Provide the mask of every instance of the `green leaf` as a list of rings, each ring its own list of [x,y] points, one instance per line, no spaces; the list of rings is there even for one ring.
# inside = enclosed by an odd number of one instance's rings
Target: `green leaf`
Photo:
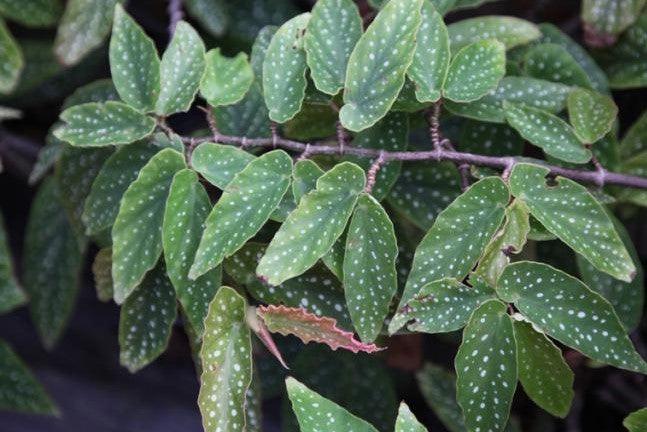
[[[238,0],[235,7],[229,9],[230,17],[230,24],[229,35],[251,44],[261,29],[268,25],[279,25],[287,21],[291,18],[299,14],[300,10],[289,0],[275,0],[271,3],[268,3],[264,0]]]
[[[124,193],[112,231],[113,247],[113,261],[112,272],[114,283],[115,300],[119,305],[128,297],[142,280],[146,272],[154,267],[162,251],[162,224],[166,200],[174,174],[186,167],[181,154],[171,149],[164,149],[158,153],[141,169],[137,178]]]
[[[160,89],[160,60],[153,40],[146,35],[141,27],[126,13],[121,5],[117,4],[115,8],[112,35],[110,42],[109,54],[112,79],[121,99],[129,105],[143,112],[153,111]]]
[[[575,163],[587,163],[591,158],[591,152],[583,146],[572,127],[562,119],[546,111],[521,104],[507,102],[503,104],[507,122],[518,131],[521,136],[533,144],[543,149],[547,154],[564,161]]]
[[[47,394],[45,390],[26,366],[6,342],[0,339],[0,387],[2,390],[0,393],[0,409],[20,412],[32,414],[37,414],[58,415],[58,409]]]
[[[77,105],[67,109],[60,114],[60,118],[67,123],[53,132],[56,137],[75,146],[88,147],[96,147],[113,145],[126,144],[145,138],[153,132],[156,122],[151,118],[120,102],[109,101],[105,103],[88,103]]]
[[[73,106],[91,102],[96,102],[119,101],[119,96],[115,87],[111,79],[105,79],[97,80],[77,88],[72,94],[66,97],[61,108],[64,110]]]
[[[313,8],[304,41],[304,48],[306,52],[306,60],[311,72],[311,76],[316,87],[321,91],[334,96],[344,87],[347,65],[351,53],[362,33],[362,21],[356,5],[350,0],[322,0],[317,2]]]
[[[255,80],[252,84],[248,92],[240,102],[232,105],[215,107],[213,111],[221,133],[225,134],[249,137],[249,138],[266,137],[270,137],[270,121],[259,82]]]
[[[301,432],[315,432],[319,431],[340,432],[352,431],[355,432],[377,432],[377,429],[365,421],[355,416],[340,406],[316,393],[293,378],[289,377],[285,380],[289,398],[292,404],[293,410],[296,415],[299,422]]]
[[[291,119],[283,125],[283,133],[285,137],[305,141],[309,141],[315,139],[321,139],[329,137],[336,134],[337,113],[329,104],[309,103],[305,102],[302,106],[302,110]]]
[[[514,337],[513,326],[505,305],[497,300],[490,300],[481,305],[473,314],[463,332],[463,340],[456,355],[455,364],[457,375],[457,400],[463,411],[467,430],[473,431],[480,430],[501,431],[505,428],[517,383],[517,349]]]
[[[583,0],[582,4],[581,17],[588,31],[592,31],[603,36],[620,34],[635,22],[645,4],[645,0]]]
[[[11,256],[3,218],[0,213],[0,314],[6,313],[27,302],[27,298],[24,292],[20,287],[14,273],[14,269]]]
[[[644,151],[647,150],[647,109],[641,115],[631,126],[624,136],[620,144],[620,154],[624,157],[628,157],[635,156]]]
[[[165,267],[161,261],[153,270],[149,272],[123,304],[120,312],[119,331],[120,363],[133,373],[148,365],[158,357],[167,347],[171,334],[172,327],[176,317],[176,307],[175,294],[173,287],[166,274]]]
[[[418,32],[414,57],[407,74],[416,84],[415,94],[418,101],[425,102],[436,102],[441,96],[442,86],[448,71],[450,57],[449,34],[441,15],[437,12],[430,1],[425,1],[422,6],[420,28]]]
[[[222,262],[224,258],[231,255],[260,230],[277,207],[288,189],[292,170],[292,161],[288,154],[281,150],[276,150],[265,154],[249,163],[226,187],[221,197],[207,218],[204,231],[189,274],[190,278],[194,279]]]
[[[349,130],[358,132],[372,126],[388,112],[403,86],[407,69],[412,62],[415,49],[415,39],[420,23],[420,10],[423,0],[394,0],[389,2],[377,15],[355,46],[349,60],[344,89],[344,105],[339,114],[340,122]]]
[[[303,35],[310,18],[310,13],[304,13],[293,18],[282,25],[274,35],[265,53],[265,57],[263,61],[263,87],[265,102],[269,111],[269,118],[276,122],[283,123],[293,118],[296,113],[300,111],[305,94],[306,84],[306,55],[303,49]]]
[[[559,176],[555,179],[556,185],[548,186],[545,178],[550,171],[545,168],[529,164],[517,164],[513,169],[509,180],[510,188],[514,196],[526,202],[533,216],[539,220],[545,228],[557,236],[565,243],[583,256],[597,268],[621,280],[629,282],[635,277],[636,269],[630,256],[614,228],[613,224],[602,207],[584,187],[573,181]]]
[[[241,101],[254,81],[254,74],[245,53],[240,53],[232,58],[225,57],[220,52],[220,48],[216,48],[208,51],[206,54],[206,67],[200,83],[200,93],[207,101],[211,106],[228,105]]]
[[[395,426],[395,432],[427,432],[427,430],[416,418],[410,410],[406,403],[402,402],[401,403],[398,411],[398,415]]]
[[[199,88],[200,82],[205,70],[205,47],[203,41],[193,27],[184,21],[180,21],[177,25],[172,39],[162,57],[160,67],[160,74],[161,90],[156,103],[155,112],[160,115],[168,115],[178,112],[184,112],[189,109]]]
[[[518,310],[541,331],[589,357],[600,362],[636,372],[647,373],[647,364],[635,350],[611,305],[601,296],[573,277],[546,264],[530,262],[518,262],[508,266],[501,276],[497,285],[497,292],[503,300],[514,303]]]
[[[202,234],[204,222],[208,215],[211,205],[208,195],[200,183],[196,173],[188,169],[184,169],[176,173],[171,184],[166,204],[162,226],[164,255],[167,266],[167,273],[174,287],[179,301],[194,331],[200,337],[203,333],[203,322],[206,315],[209,303],[214,296],[221,283],[221,269],[217,268],[207,273],[195,280],[189,280],[188,273]]]
[[[442,368],[430,363],[426,363],[422,369],[416,376],[420,390],[427,403],[446,428],[452,432],[463,432],[466,430],[463,415],[461,409],[456,400],[456,377],[450,372]]]
[[[415,296],[427,283],[448,277],[460,280],[471,270],[503,220],[505,208],[509,199],[508,189],[499,177],[488,177],[474,184],[440,213],[432,227],[427,233],[416,250],[411,271],[400,303],[400,308]]]
[[[11,93],[16,87],[20,78],[20,75],[24,67],[24,58],[20,47],[9,31],[4,21],[0,17],[0,93]]]
[[[251,49],[250,62],[252,68],[255,76],[255,81],[262,85],[263,79],[263,65],[267,50],[273,37],[278,30],[278,26],[269,25],[265,25],[258,33],[255,37],[255,39]]]
[[[541,37],[541,33],[538,27],[527,21],[519,18],[508,16],[483,16],[463,20],[450,24],[448,28],[451,44],[451,49],[456,52],[465,46],[478,41],[492,39],[496,39],[504,44],[506,49],[510,49],[517,46],[526,44]]]
[[[534,46],[528,50],[524,58],[524,70],[526,74],[532,77],[565,84],[573,86],[578,86],[586,88],[591,88],[592,84],[587,74],[564,47],[551,43],[543,43]]]
[[[0,0],[0,14],[8,19],[19,23],[27,27],[46,27],[55,24],[63,9],[60,0],[24,0],[20,1],[10,0]]]
[[[292,190],[295,202],[298,204],[301,200],[301,198],[316,187],[317,180],[325,173],[315,162],[309,159],[303,159],[305,160],[300,160],[295,163],[293,169],[293,175]]]
[[[642,408],[642,409],[635,411],[626,417],[623,422],[623,426],[630,432],[639,432],[644,431],[647,426],[647,408]]]
[[[480,122],[472,120],[468,120],[461,124],[462,131],[459,140],[459,148],[463,151],[479,154],[498,156],[522,155],[524,147],[524,141],[514,129],[505,124],[501,124],[485,122]]]
[[[42,341],[47,348],[52,348],[61,336],[73,309],[78,290],[79,276],[82,264],[82,252],[79,248],[79,244],[62,206],[59,188],[54,178],[50,177],[41,184],[31,207],[25,236],[22,272],[24,286],[30,298],[29,306],[32,319]]]
[[[208,181],[223,191],[237,174],[243,170],[251,161],[255,159],[255,156],[237,147],[229,145],[210,143],[203,143],[196,148],[193,152],[191,162],[192,168],[200,174]]]
[[[325,265],[339,280],[343,280],[343,265],[346,241],[346,237],[347,231],[344,231],[340,237],[335,242],[331,248],[321,259]]]
[[[574,394],[573,388],[574,374],[562,357],[562,351],[542,333],[535,331],[530,323],[514,321],[514,334],[517,345],[517,355],[519,366],[519,379],[527,395],[542,408],[553,415],[563,418],[568,414]]]
[[[617,43],[607,51],[600,53],[600,61],[605,71],[609,78],[609,83],[612,89],[624,89],[639,88],[647,86],[647,64],[643,60],[647,54],[647,47],[644,42],[647,37],[647,14],[642,13],[638,18],[635,24],[622,34]]]
[[[230,20],[227,2],[222,0],[188,0],[185,2],[188,13],[201,24],[202,27],[214,36],[219,37],[223,36],[226,30]]]
[[[618,112],[618,108],[610,97],[588,90],[579,88],[572,91],[568,98],[568,107],[570,123],[573,125],[575,134],[584,144],[592,144],[604,137],[612,128]]]
[[[452,60],[443,87],[443,96],[455,102],[469,102],[479,99],[496,88],[505,74],[505,47],[501,42],[494,40],[484,40],[475,42],[460,49]]]
[[[348,229],[343,266],[343,278],[346,300],[355,329],[362,340],[366,342],[373,342],[380,333],[392,299],[397,289],[397,282],[395,264],[398,248],[392,222],[386,212],[375,198],[367,194],[362,194],[359,198]]]
[[[108,247],[100,250],[95,257],[92,266],[92,270],[98,299],[103,302],[107,302],[112,300],[114,294],[113,291],[113,284],[111,271],[112,263],[112,248]]]
[[[250,330],[246,323],[247,303],[244,298],[231,288],[224,286],[219,289],[209,306],[209,310],[205,322],[205,334],[200,354],[203,369],[198,403],[202,417],[203,427],[206,432],[236,432],[245,430],[246,394],[252,381],[252,351]]]
[[[356,165],[348,162],[337,165],[318,179],[316,189],[304,196],[297,207],[289,216],[275,235],[257,269],[257,273],[273,285],[277,285],[288,279],[299,275],[309,268],[330,249],[338,237],[342,234],[357,200],[365,185],[364,171]]]
[[[54,51],[59,61],[64,65],[69,66],[77,64],[89,53],[100,45],[110,32],[115,5],[123,0],[69,0],[66,4],[65,10],[59,24],[54,46]]]

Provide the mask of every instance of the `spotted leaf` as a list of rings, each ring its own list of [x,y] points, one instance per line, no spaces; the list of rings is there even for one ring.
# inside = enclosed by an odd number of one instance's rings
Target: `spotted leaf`
[[[463,332],[463,340],[456,355],[455,364],[457,375],[457,400],[463,411],[467,430],[474,431],[481,430],[504,431],[517,383],[517,349],[514,336],[513,325],[505,305],[497,300],[491,300],[482,304],[473,314]]]
[[[415,40],[420,22],[420,10],[423,0],[396,0],[388,2],[380,11],[356,44],[349,59],[344,88],[344,105],[339,114],[341,122],[347,129],[357,132],[365,129],[374,124],[387,113],[393,104],[404,84],[406,71],[412,61],[415,50]]]
[[[402,402],[399,407],[397,420],[395,426],[395,432],[427,432],[427,430],[416,418],[410,410],[406,403]]]
[[[573,125],[575,134],[583,143],[590,144],[594,143],[606,135],[611,129],[618,113],[618,109],[613,100],[609,97],[593,91],[578,88],[572,91],[568,98],[568,107],[570,123]]]
[[[164,149],[157,154],[141,169],[137,178],[124,193],[112,231],[113,249],[113,259],[112,272],[114,284],[114,298],[118,305],[122,303],[142,280],[146,272],[154,267],[162,251],[162,224],[165,204],[174,174],[185,167],[184,159],[181,154],[171,149]]]
[[[541,331],[595,360],[621,368],[647,374],[647,364],[635,350],[611,305],[599,294],[591,290],[581,282],[569,275],[546,264],[530,262],[518,262],[508,266],[500,277],[497,286],[497,292],[503,300],[514,303],[518,310]]]
[[[15,275],[7,237],[3,218],[0,213],[0,314],[5,313],[27,302],[27,297],[19,285]]]
[[[631,281],[635,275],[636,269],[630,256],[614,228],[613,224],[600,204],[585,188],[572,180],[560,177],[556,177],[557,186],[547,186],[545,178],[549,171],[545,168],[529,164],[518,164],[513,168],[510,178],[510,188],[514,196],[526,202],[531,213],[544,227],[585,258],[598,269],[624,281]]]
[[[254,79],[254,74],[245,53],[240,53],[232,58],[226,57],[221,54],[219,48],[210,50],[206,54],[206,67],[205,72],[200,83],[200,93],[207,101],[211,106],[228,105],[239,102],[245,95],[251,86]]]
[[[585,25],[589,26],[589,29],[604,36],[620,34],[635,22],[645,4],[645,0],[583,0],[582,5],[581,16]]]
[[[524,71],[526,75],[537,78],[573,86],[578,86],[586,88],[591,88],[592,84],[587,74],[567,50],[563,46],[551,43],[543,43],[534,46],[527,51],[524,57]]]
[[[478,154],[497,156],[505,156],[522,155],[524,148],[524,141],[514,129],[507,125],[487,122],[482,122],[471,120],[466,120],[461,127],[462,131],[459,140],[460,150]]]
[[[623,426],[630,432],[639,432],[644,431],[647,426],[647,408],[642,408],[642,409],[635,411],[625,418],[623,422]]]
[[[188,0],[185,2],[188,13],[201,24],[202,27],[216,37],[222,37],[226,31],[230,23],[230,18],[227,3],[222,0]]]
[[[364,171],[355,164],[345,162],[337,165],[318,179],[316,189],[303,196],[296,209],[291,213],[275,235],[259,264],[257,274],[267,280],[272,285],[278,285],[286,280],[299,275],[314,265],[318,259],[327,253],[344,230],[359,196],[365,185]]]
[[[213,111],[221,133],[248,137],[252,138],[265,137],[270,137],[270,122],[259,80],[252,83],[249,90],[240,102],[231,105],[215,107]]]
[[[324,171],[313,161],[309,159],[305,159],[296,162],[293,168],[293,175],[292,190],[295,202],[298,204],[301,200],[301,198],[316,187],[317,180],[324,174]]]
[[[12,0],[0,0],[0,14],[8,19],[15,21],[27,27],[46,27],[56,23],[62,11],[62,3],[58,0],[28,0],[20,2],[16,2]]]
[[[0,93],[9,93],[13,91],[18,84],[19,79],[24,66],[24,58],[20,47],[9,31],[1,17],[0,20]]]
[[[189,274],[190,278],[194,279],[221,263],[224,258],[231,255],[260,230],[277,207],[288,189],[292,170],[292,160],[283,150],[276,150],[265,154],[251,162],[227,185],[221,197],[207,218],[204,231]]]
[[[520,45],[524,45],[541,37],[541,33],[538,27],[527,21],[516,17],[506,16],[483,16],[463,20],[453,23],[448,27],[451,43],[451,49],[456,52],[463,47],[478,41],[492,39],[496,39],[500,41],[504,44],[506,49],[510,49]]]
[[[246,430],[246,396],[252,380],[252,355],[250,330],[246,323],[247,303],[244,298],[231,288],[223,286],[218,291],[209,306],[209,310],[205,322],[205,333],[200,353],[200,357],[203,367],[198,403],[202,417],[203,428],[207,432],[235,432]]]
[[[235,175],[242,171],[255,157],[251,154],[233,146],[211,143],[203,143],[196,148],[192,154],[192,158],[191,163],[193,168],[212,184],[221,189],[224,190],[230,182],[234,179]]]
[[[647,14],[644,13],[639,15],[635,23],[621,35],[616,44],[607,51],[600,57],[600,61],[604,70],[608,76],[610,87],[614,89],[628,89],[645,87],[647,84],[647,63],[642,61],[647,53],[647,46],[644,41],[647,40]]]

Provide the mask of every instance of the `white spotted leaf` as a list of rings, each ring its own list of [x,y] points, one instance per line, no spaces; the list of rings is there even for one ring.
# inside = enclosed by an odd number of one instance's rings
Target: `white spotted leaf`
[[[591,88],[592,84],[590,78],[565,47],[552,43],[541,43],[527,50],[523,60],[525,74],[532,77],[565,84],[573,86],[579,86],[585,88]]]
[[[346,75],[347,64],[351,53],[362,33],[362,21],[356,5],[350,0],[321,0],[316,3],[312,10],[305,37],[304,46],[306,53],[306,58],[314,84],[320,91],[332,95],[336,94],[343,88]]]
[[[112,80],[122,101],[142,112],[153,111],[160,89],[160,60],[153,40],[145,34],[143,30],[124,10],[122,6],[118,4],[115,8],[112,35],[109,49],[110,65]]]
[[[267,48],[263,62],[262,85],[266,104],[269,111],[269,119],[282,124],[294,117],[300,110],[304,99],[307,82],[306,77],[306,55],[303,49],[303,39],[310,17],[310,13],[304,13],[293,18],[282,25],[273,36]]]
[[[198,90],[200,82],[205,70],[205,47],[203,41],[193,27],[184,21],[180,21],[176,27],[171,41],[162,57],[160,65],[160,77],[161,87],[154,111],[160,115],[169,115],[174,113],[187,111],[191,105]]]
[[[231,105],[223,106],[218,106],[213,109],[215,118],[221,133],[225,134],[243,136],[252,138],[269,137],[270,133],[270,121],[264,100],[259,80],[253,82],[249,90],[240,102]]]
[[[635,265],[604,209],[584,187],[572,180],[560,177],[555,178],[557,185],[547,186],[545,177],[550,172],[546,168],[529,164],[517,164],[513,169],[509,180],[510,188],[514,196],[525,201],[532,215],[547,229],[585,258],[598,269],[624,281],[631,281],[636,273]]]
[[[505,73],[505,47],[501,42],[494,40],[483,40],[471,44],[459,50],[453,58],[449,67],[446,78],[443,84],[443,97],[455,102],[469,102],[479,99],[496,88]]]
[[[463,47],[478,41],[490,39],[496,39],[500,41],[504,44],[506,49],[510,49],[520,45],[526,44],[541,37],[541,33],[538,27],[530,22],[516,17],[508,16],[482,16],[463,20],[453,23],[448,26],[452,51],[456,52]]]
[[[151,158],[140,171],[137,178],[124,193],[112,231],[113,249],[113,261],[112,272],[114,284],[114,299],[120,305],[144,278],[145,273],[155,266],[162,251],[162,227],[165,205],[172,180],[175,173],[186,167],[183,156],[175,150],[165,148]]]
[[[359,196],[348,230],[343,263],[343,279],[346,302],[355,328],[362,341],[373,342],[380,333],[392,299],[397,289],[395,262],[398,252],[398,248],[393,225],[387,213],[376,199],[366,193]]]
[[[0,17],[0,93],[10,93],[15,89],[19,82],[21,73],[24,67],[25,60],[24,60],[21,48],[9,31],[4,21]]]
[[[455,358],[455,364],[457,375],[457,400],[463,411],[467,431],[483,430],[494,431],[503,431],[506,425],[517,383],[517,349],[514,336],[512,321],[504,304],[497,300],[491,300],[482,304],[473,314],[463,332],[463,339]]]
[[[60,118],[67,123],[55,130],[54,135],[59,139],[67,142],[74,146],[87,147],[96,147],[131,143],[146,137],[154,131],[155,121],[151,118],[141,113],[129,106],[120,102],[109,101],[104,103],[97,103],[93,102],[72,106],[61,113]]]
[[[352,131],[358,132],[371,126],[384,116],[392,106],[404,84],[406,71],[412,61],[415,50],[415,39],[420,23],[420,10],[423,0],[392,0],[380,11],[356,44],[349,59],[344,88],[344,105],[339,114],[342,125]]]
[[[647,427],[647,408],[643,408],[633,412],[629,415],[623,420],[623,426],[630,432],[640,432],[644,431]]]
[[[246,323],[247,301],[233,289],[223,285],[209,305],[209,310],[204,324],[205,330],[200,356],[203,367],[198,403],[202,417],[203,428],[207,432],[236,432],[246,430],[246,396],[252,380],[252,351],[250,330]]]
[[[0,314],[6,313],[27,302],[27,297],[25,293],[19,285],[14,271],[14,267],[11,256],[4,221],[1,213],[0,215]]]
[[[504,102],[503,105],[507,122],[519,132],[521,136],[533,144],[541,148],[549,155],[562,160],[573,163],[587,163],[591,158],[591,152],[583,146],[572,127],[559,117],[543,110],[516,103]]]
[[[536,332],[530,323],[519,321],[514,321],[514,332],[517,345],[517,353],[519,373],[519,379],[527,395],[536,403],[545,410],[558,417],[565,417],[570,408],[574,394],[573,388],[574,374],[564,360],[560,349],[542,333]]]
[[[643,61],[647,52],[647,15],[646,13],[642,13],[637,19],[635,23],[624,32],[620,36],[616,44],[608,50],[603,52],[603,56],[600,57],[600,61],[604,70],[609,78],[609,84],[612,89],[628,89],[645,87],[647,84],[647,63]]]
[[[613,308],[608,301],[575,278],[546,264],[525,261],[509,265],[502,274],[497,285],[497,292],[503,300],[514,303],[519,312],[543,332],[572,348],[597,361],[624,369],[643,373],[647,373],[647,364],[635,350]]]
[[[316,182],[325,172],[313,161],[309,159],[305,159],[295,162],[293,169],[293,175],[292,190],[295,202],[298,204],[303,196],[312,190],[316,188]]]
[[[598,33],[602,36],[617,35],[621,33],[635,22],[645,4],[645,0],[583,0],[582,4],[581,15],[582,20],[588,31]]]
[[[395,432],[427,432],[427,430],[416,418],[410,410],[406,403],[402,402],[399,407],[398,414],[396,421],[395,428]]]
[[[232,58],[223,56],[218,48],[207,51],[206,56],[206,65],[205,72],[200,83],[200,93],[207,101],[211,106],[230,105],[241,101],[251,86],[254,80],[254,73],[245,53],[240,53]]]
[[[242,171],[255,157],[251,154],[234,146],[211,143],[203,143],[193,151],[191,159],[191,166],[210,183],[222,190],[234,179],[235,175]]]
[[[286,280],[299,275],[314,265],[318,259],[328,252],[344,230],[359,196],[365,185],[365,176],[363,170],[355,164],[344,162],[337,165],[318,179],[316,189],[303,196],[297,207],[289,216],[274,236],[258,266],[257,274],[265,279],[272,285],[278,285]]]
[[[612,128],[618,112],[618,108],[611,97],[589,90],[579,88],[572,91],[568,98],[568,110],[570,122],[573,126],[575,134],[584,144],[592,144],[604,137]]]

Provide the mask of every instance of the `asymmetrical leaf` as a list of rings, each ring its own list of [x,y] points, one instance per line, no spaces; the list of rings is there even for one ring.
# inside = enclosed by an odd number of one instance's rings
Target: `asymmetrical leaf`
[[[24,66],[24,58],[20,47],[9,31],[4,21],[0,17],[0,93],[9,93],[13,91],[17,85]]]
[[[316,3],[312,10],[312,15],[308,24],[304,42],[304,47],[307,54],[306,58],[314,84],[320,91],[332,95],[336,94],[344,87],[347,65],[350,54],[362,33],[362,21],[356,5],[350,0],[321,0]]]
[[[450,372],[440,367],[430,363],[426,363],[422,370],[418,372],[416,376],[420,390],[427,403],[449,431],[454,432],[464,432],[466,429],[462,411],[456,400],[456,377]]]
[[[407,69],[412,62],[415,49],[415,40],[420,22],[420,10],[423,0],[395,0],[387,3],[385,7],[380,11],[356,44],[349,59],[344,88],[344,105],[339,114],[341,123],[349,130],[358,132],[367,128],[374,124],[388,112],[403,86]]]
[[[162,224],[166,200],[173,177],[177,171],[185,168],[184,157],[173,149],[164,149],[151,158],[145,166],[141,169],[137,178],[124,193],[112,231],[113,247],[113,263],[112,270],[115,300],[119,305],[128,297],[142,280],[146,272],[154,267],[162,251]]]
[[[395,432],[427,432],[427,430],[416,418],[410,410],[406,403],[402,402],[400,405],[398,412],[398,415],[395,426]]]
[[[113,289],[113,284],[111,271],[112,263],[112,248],[108,247],[100,250],[95,257],[92,264],[92,271],[98,299],[103,302],[107,302],[112,300],[114,294]]]
[[[510,102],[503,102],[507,122],[520,133],[520,135],[533,144],[543,149],[547,154],[564,161],[575,163],[587,163],[591,158],[591,152],[583,146],[572,127],[560,118],[546,111]]]
[[[146,35],[141,27],[126,13],[121,5],[117,4],[115,8],[112,35],[110,42],[109,55],[112,80],[120,97],[124,102],[138,110],[144,112],[153,111],[160,89],[160,60],[153,40]]]
[[[121,307],[119,329],[120,363],[133,373],[148,365],[158,357],[167,347],[171,334],[172,327],[176,317],[176,302],[173,287],[166,274],[165,267],[161,261],[153,270],[149,272],[124,303]]]
[[[497,300],[490,300],[480,306],[473,314],[463,332],[463,340],[456,355],[455,364],[457,375],[457,401],[463,410],[467,430],[473,431],[480,430],[501,431],[505,428],[517,383],[517,349],[515,341],[512,322],[504,304]]]
[[[208,432],[234,432],[246,430],[246,396],[252,380],[252,354],[250,330],[246,323],[247,304],[244,298],[231,288],[223,286],[218,291],[209,306],[209,310],[204,324],[205,333],[200,353],[200,357],[203,368],[200,391],[198,399],[204,430]]]
[[[42,27],[49,26],[55,23],[60,16],[63,8],[60,0],[24,0],[20,1],[10,0],[0,0],[0,14],[6,18],[28,27]]]
[[[455,102],[469,102],[479,99],[496,88],[499,82],[505,73],[505,47],[501,42],[494,40],[482,40],[460,49],[452,60],[443,87],[443,96]]]
[[[586,73],[565,48],[559,45],[550,43],[545,43],[536,45],[528,50],[524,58],[524,70],[526,74],[532,77],[574,86],[579,86],[585,88],[591,88],[592,86],[590,79]]]
[[[595,360],[624,369],[643,373],[647,373],[647,365],[634,348],[612,307],[601,295],[591,290],[577,279],[546,264],[530,262],[518,262],[508,266],[501,276],[497,285],[497,292],[503,300],[514,303],[518,310],[539,329],[552,337]]]
[[[304,196],[295,210],[291,213],[275,235],[259,265],[256,273],[272,285],[277,285],[288,279],[299,275],[309,268],[331,248],[333,244],[343,232],[357,200],[365,185],[365,177],[362,169],[351,163],[345,162],[337,165],[318,179],[316,189]]]
[[[632,413],[623,420],[623,426],[630,432],[641,432],[647,428],[647,408],[643,408]]]
[[[503,43],[506,49],[510,49],[520,45],[524,45],[541,37],[541,33],[538,27],[527,21],[516,17],[506,16],[482,16],[463,20],[450,24],[448,28],[451,44],[452,51],[456,52],[463,47],[478,41],[491,39],[495,39]]]
[[[602,207],[590,193],[581,185],[569,179],[557,177],[555,186],[547,186],[545,177],[550,171],[543,167],[527,164],[517,164],[512,171],[509,182],[513,195],[527,204],[532,214],[546,228],[574,250],[583,256],[597,268],[623,281],[631,281],[635,275],[636,269],[630,256],[614,228],[613,224]]]
[[[226,105],[233,104],[240,101],[245,95],[254,81],[254,74],[245,53],[240,53],[233,58],[229,58],[222,55],[219,48],[210,50],[206,54],[206,65],[205,72],[200,83],[200,93],[207,101],[211,106]]]
[[[573,388],[574,374],[562,357],[562,351],[543,334],[534,330],[530,323],[519,321],[514,321],[514,333],[517,346],[517,356],[519,364],[519,379],[527,395],[541,407],[552,414],[564,418],[569,411],[574,394]]]
[[[160,65],[160,75],[161,89],[156,103],[155,112],[160,115],[169,115],[174,113],[187,111],[191,105],[199,88],[200,82],[205,70],[205,47],[203,41],[193,27],[184,21],[180,21],[176,27],[172,39],[162,57]]]
[[[292,161],[288,154],[281,150],[274,150],[250,162],[226,187],[220,199],[216,204],[205,222],[205,229],[188,276],[194,279],[222,262],[224,258],[231,255],[260,230],[278,205],[288,189],[292,170]]]
[[[293,118],[296,113],[300,111],[305,94],[306,84],[306,54],[303,48],[303,39],[304,33],[310,19],[310,13],[304,13],[293,18],[283,24],[273,36],[265,54],[262,77],[265,102],[269,111],[269,118],[276,122],[283,123]]]
[[[87,103],[70,107],[61,113],[60,118],[67,123],[53,132],[56,137],[75,146],[86,147],[96,147],[131,143],[146,137],[154,131],[155,121],[151,118],[120,102],[109,101],[105,103]]]
[[[583,143],[590,144],[594,143],[606,135],[611,129],[618,113],[618,109],[614,102],[610,97],[585,89],[574,89],[568,97],[568,108],[570,123],[574,126],[574,131],[577,136]]]
[[[27,297],[19,285],[14,273],[13,265],[2,215],[0,213],[0,314],[5,313],[27,302]]]
[[[233,146],[211,143],[203,143],[193,151],[191,161],[191,166],[208,181],[223,191],[237,174],[242,171],[251,161],[255,159],[255,156],[245,151]]]
[[[316,188],[316,182],[325,172],[313,161],[309,159],[305,159],[295,162],[293,169],[293,175],[292,190],[295,201],[298,205],[302,197],[312,190]]]
[[[641,10],[645,4],[645,0],[583,0],[581,14],[582,19],[587,26],[592,30],[603,35],[618,35],[634,23]]]

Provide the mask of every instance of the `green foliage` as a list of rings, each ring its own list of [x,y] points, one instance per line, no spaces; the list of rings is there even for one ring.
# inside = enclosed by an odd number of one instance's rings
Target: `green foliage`
[[[582,19],[592,30],[603,35],[608,34],[615,35],[622,32],[633,23],[645,4],[645,0],[584,0],[582,3],[582,9],[581,13]]]
[[[541,32],[536,26],[529,22],[518,18],[505,16],[484,16],[459,21],[448,26],[452,49],[456,51],[465,46],[478,41],[489,39],[495,39],[503,43],[507,49],[526,44],[541,37]]]
[[[27,0],[19,2],[11,0],[0,0],[0,14],[8,19],[15,21],[25,26],[32,27],[47,27],[53,25],[60,16],[62,9],[62,3],[58,0]]]
[[[606,135],[611,129],[615,121],[618,110],[616,105],[610,97],[584,89],[576,89],[568,96],[568,108],[570,121],[578,138],[585,144],[590,144],[594,143]]]
[[[398,416],[395,427],[395,432],[427,432],[427,430],[415,417],[406,404],[403,401],[399,407]]]
[[[245,95],[251,86],[254,79],[254,75],[245,53],[239,53],[235,58],[227,58],[220,53],[220,49],[213,49],[206,53],[206,66],[204,74],[200,83],[200,93],[207,101],[211,106],[226,105],[233,104],[240,101]]]
[[[639,432],[643,430],[647,427],[647,408],[643,408],[632,413],[623,420],[623,426],[630,432]]]
[[[0,93],[10,93],[16,86],[20,77],[20,73],[24,66],[24,62],[23,55],[19,46],[7,28],[5,23],[0,17],[0,65]]]
[[[26,294],[20,287],[15,276],[6,233],[3,219],[0,213],[0,314],[5,313],[27,302]]]
[[[569,85],[580,86],[589,89],[592,85],[588,75],[564,47],[560,45],[551,43],[542,43],[534,46],[527,51],[524,58],[524,70],[526,74],[533,77],[561,83]]]
[[[621,35],[617,43],[612,48],[600,54],[600,60],[606,73],[609,78],[609,86],[615,89],[629,89],[645,87],[647,84],[647,68],[645,64],[642,60],[647,52],[647,46],[644,44],[647,39],[647,14],[644,13],[636,19],[636,23]]]

